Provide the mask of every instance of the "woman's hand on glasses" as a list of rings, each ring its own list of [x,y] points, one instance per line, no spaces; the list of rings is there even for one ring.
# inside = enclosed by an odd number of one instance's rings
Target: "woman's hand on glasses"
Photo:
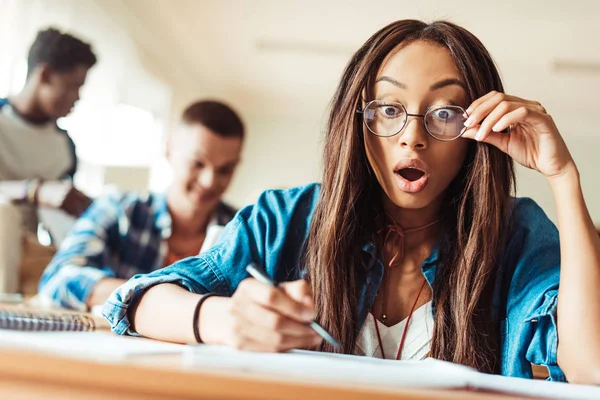
[[[469,116],[464,125],[468,128],[462,136],[493,145],[510,156],[521,165],[538,171],[548,178],[562,175],[574,167],[574,161],[552,118],[539,102],[528,100],[498,92],[493,91],[474,101],[466,111]],[[499,133],[509,127],[511,132],[507,135]]]

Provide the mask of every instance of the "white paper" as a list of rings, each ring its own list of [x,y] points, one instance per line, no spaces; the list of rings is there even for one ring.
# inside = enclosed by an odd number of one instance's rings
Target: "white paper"
[[[570,384],[566,383],[524,379],[477,373],[470,381],[472,387],[480,389],[492,390],[506,393],[538,397],[542,398],[555,399],[588,400],[596,400],[600,399],[600,387],[592,386]]]
[[[106,359],[111,360],[125,358],[130,356],[164,354],[176,354],[184,352],[186,346],[139,338],[121,336],[108,332],[27,332],[12,330],[0,330],[0,347],[16,347],[77,357]]]
[[[578,385],[499,376],[480,373],[468,367],[432,359],[420,361],[404,361],[384,360],[375,358],[302,351],[297,351],[281,354],[270,354],[238,351],[230,348],[205,345],[190,346],[185,355],[186,364],[191,367],[214,370],[256,373],[269,378],[318,383],[338,383],[349,385],[384,387],[412,387],[438,389],[469,388],[555,399],[592,400],[600,399],[600,387]]]
[[[400,362],[373,358],[304,351],[295,351],[281,354],[244,352],[225,347],[204,345],[190,346],[190,348],[185,354],[185,359],[188,366],[208,368],[212,371],[219,370],[257,373],[269,377],[304,381],[329,383],[336,382],[346,384],[408,387],[459,388],[468,386],[468,376],[473,370],[466,367],[431,359],[420,361],[406,361]]]

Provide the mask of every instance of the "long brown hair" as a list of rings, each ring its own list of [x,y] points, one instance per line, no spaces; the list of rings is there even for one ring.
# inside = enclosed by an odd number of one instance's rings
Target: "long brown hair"
[[[466,83],[469,97],[473,100],[493,90],[503,91],[501,80],[491,57],[481,42],[468,31],[449,22],[440,21],[429,24],[415,20],[401,20],[388,25],[373,35],[351,58],[332,101],[324,149],[324,171],[319,202],[314,215],[307,244],[305,260],[316,303],[318,319],[343,345],[342,352],[352,353],[357,335],[357,296],[355,274],[365,260],[361,250],[365,242],[374,231],[374,219],[381,211],[382,190],[367,160],[364,147],[362,121],[355,111],[360,104],[361,93],[372,88],[378,71],[386,56],[399,45],[421,40],[436,43],[448,49]],[[435,309],[435,325],[431,350],[431,357],[467,365],[485,372],[497,372],[499,368],[499,330],[497,318],[492,318],[491,306],[495,272],[508,230],[510,197],[514,188],[514,172],[512,160],[508,156],[489,145],[472,142],[461,170],[445,192],[447,206],[442,209],[439,242],[439,258],[433,290]],[[335,351],[328,344],[322,344],[322,351]]]

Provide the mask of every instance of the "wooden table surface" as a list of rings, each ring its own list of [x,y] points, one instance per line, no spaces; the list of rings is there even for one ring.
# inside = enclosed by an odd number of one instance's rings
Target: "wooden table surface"
[[[184,355],[155,355],[133,356],[122,360],[109,362],[88,357],[74,357],[37,351],[3,347],[0,351],[0,398],[13,400],[34,399],[151,399],[239,399],[256,400],[279,399],[323,399],[330,400],[375,399],[404,399],[409,400],[436,399],[440,400],[451,399],[516,400],[524,397],[460,390],[436,390],[383,388],[332,383],[328,384],[279,380],[250,373],[242,373],[207,371],[184,362]]]

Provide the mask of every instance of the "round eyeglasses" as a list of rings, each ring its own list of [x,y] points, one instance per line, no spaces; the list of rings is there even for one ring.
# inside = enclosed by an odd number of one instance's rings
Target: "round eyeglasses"
[[[366,104],[363,110],[357,110],[357,113],[362,114],[364,123],[368,130],[373,134],[380,137],[390,137],[398,134],[406,125],[409,117],[416,117],[423,118],[424,125],[428,134],[436,140],[445,141],[452,141],[462,136],[467,129],[464,124],[468,117],[465,110],[462,107],[453,105],[433,106],[429,107],[424,114],[409,114],[401,103],[389,102],[374,100]]]

